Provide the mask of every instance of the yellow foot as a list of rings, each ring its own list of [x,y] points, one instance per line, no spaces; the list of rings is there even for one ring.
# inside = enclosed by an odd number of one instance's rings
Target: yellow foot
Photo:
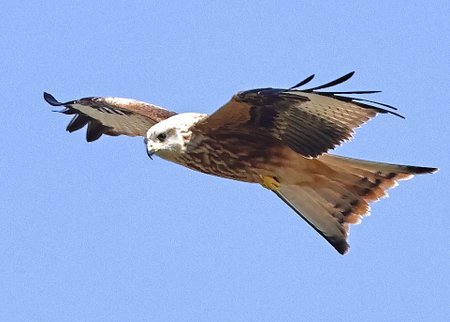
[[[277,191],[280,187],[280,184],[276,178],[271,176],[261,176],[262,181],[261,184],[264,187],[268,189],[273,191]]]

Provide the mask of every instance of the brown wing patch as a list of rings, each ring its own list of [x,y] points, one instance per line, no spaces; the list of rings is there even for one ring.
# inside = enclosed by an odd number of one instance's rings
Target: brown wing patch
[[[354,73],[350,73],[340,78],[323,85],[308,89],[300,90],[296,89],[312,80],[312,75],[292,88],[286,89],[262,88],[241,92],[233,96],[231,100],[217,111],[197,125],[198,129],[206,132],[215,130],[220,127],[237,129],[248,128],[263,130],[298,153],[308,157],[316,157],[351,138],[354,129],[360,126],[378,113],[389,113],[399,116],[396,112],[385,109],[384,107],[394,109],[392,106],[363,99],[344,96],[352,94],[368,94],[377,92],[375,91],[329,92],[321,91],[322,89],[339,84],[350,78]],[[262,131],[255,131],[256,134]]]
[[[71,115],[75,115],[67,127],[67,131],[72,132],[80,129],[87,125],[86,138],[88,142],[94,141],[101,137],[103,134],[115,136],[119,135],[138,136],[144,136],[149,128],[160,121],[176,114],[172,112],[151,104],[131,99],[104,97],[94,97],[84,98],[63,103],[58,101],[50,94],[44,92],[44,98],[51,106],[64,106],[65,108],[60,113]]]
[[[219,128],[237,128],[241,125],[244,125],[250,121],[251,117],[250,113],[252,106],[248,103],[237,100],[235,95],[227,104],[202,121],[198,123],[195,128],[210,132],[215,130]]]

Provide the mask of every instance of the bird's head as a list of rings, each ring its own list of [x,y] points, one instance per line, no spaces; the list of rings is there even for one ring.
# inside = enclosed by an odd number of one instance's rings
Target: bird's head
[[[176,161],[177,157],[184,152],[185,147],[191,136],[191,127],[206,116],[204,114],[192,113],[183,113],[175,115],[152,126],[147,132],[145,140],[144,139],[147,149],[147,153],[150,158],[154,154],[155,154],[164,159],[171,161]]]

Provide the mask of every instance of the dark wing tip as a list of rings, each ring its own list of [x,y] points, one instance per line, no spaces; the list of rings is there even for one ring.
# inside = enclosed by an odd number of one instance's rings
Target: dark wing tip
[[[66,128],[67,131],[71,133],[80,129],[84,127],[88,123],[90,119],[86,116],[81,114],[76,114],[69,123]]]
[[[343,76],[342,76],[337,79],[322,85],[307,89],[303,90],[306,91],[312,92],[321,89],[328,88],[342,83],[346,81],[352,77],[354,75],[355,71],[351,71],[353,72],[348,73]]]
[[[288,90],[290,90],[298,88],[310,82],[315,76],[315,74],[313,74],[309,76],[295,85],[289,88]]]
[[[99,122],[96,120],[92,119],[87,122],[88,126],[86,134],[86,141],[88,142],[92,142],[98,140],[108,129],[109,128],[103,125]]]
[[[344,239],[337,239],[329,238],[325,237],[330,244],[342,255],[345,255],[348,251],[350,247],[346,240]]]
[[[44,92],[43,95],[44,100],[48,103],[53,106],[62,106],[65,104],[56,100],[55,97],[50,94],[46,92]]]
[[[430,174],[435,173],[439,170],[438,168],[430,167],[411,166],[407,166],[407,169],[410,173],[415,174]]]
[[[398,110],[394,106],[379,102],[367,99],[362,98],[345,96],[345,95],[362,94],[369,94],[378,93],[381,91],[375,90],[349,91],[320,91],[323,89],[332,87],[345,82],[351,78],[355,74],[355,70],[342,76],[337,79],[319,86],[314,87],[306,89],[300,91],[331,97],[338,100],[343,101],[350,102],[360,106],[359,107],[376,109],[380,113],[389,113],[404,119],[405,117],[398,113],[391,111],[385,110],[384,108],[388,108],[394,110]],[[383,108],[378,107],[379,106]]]

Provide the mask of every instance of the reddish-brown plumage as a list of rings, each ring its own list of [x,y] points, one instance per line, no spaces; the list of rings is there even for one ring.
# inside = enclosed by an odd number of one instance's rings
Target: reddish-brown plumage
[[[399,180],[407,179],[416,174],[435,172],[436,168],[415,167],[336,157],[325,153],[352,137],[354,130],[379,113],[389,113],[399,116],[392,106],[368,100],[346,96],[354,94],[369,94],[375,91],[327,92],[321,90],[347,81],[354,73],[350,73],[338,79],[320,86],[301,90],[297,89],[312,80],[313,75],[289,89],[264,88],[241,92],[233,96],[231,100],[210,116],[194,113],[177,114],[147,103],[133,100],[116,98],[88,98],[62,103],[46,92],[43,97],[50,105],[66,107],[61,113],[75,115],[67,128],[71,133],[87,125],[87,141],[97,140],[102,134],[115,135],[145,136],[148,156],[155,153],[164,158],[200,172],[240,181],[260,183],[272,190],[340,253],[344,254],[349,248],[347,241],[349,225],[357,223],[369,212],[369,204],[386,195],[386,190],[395,186]]]

